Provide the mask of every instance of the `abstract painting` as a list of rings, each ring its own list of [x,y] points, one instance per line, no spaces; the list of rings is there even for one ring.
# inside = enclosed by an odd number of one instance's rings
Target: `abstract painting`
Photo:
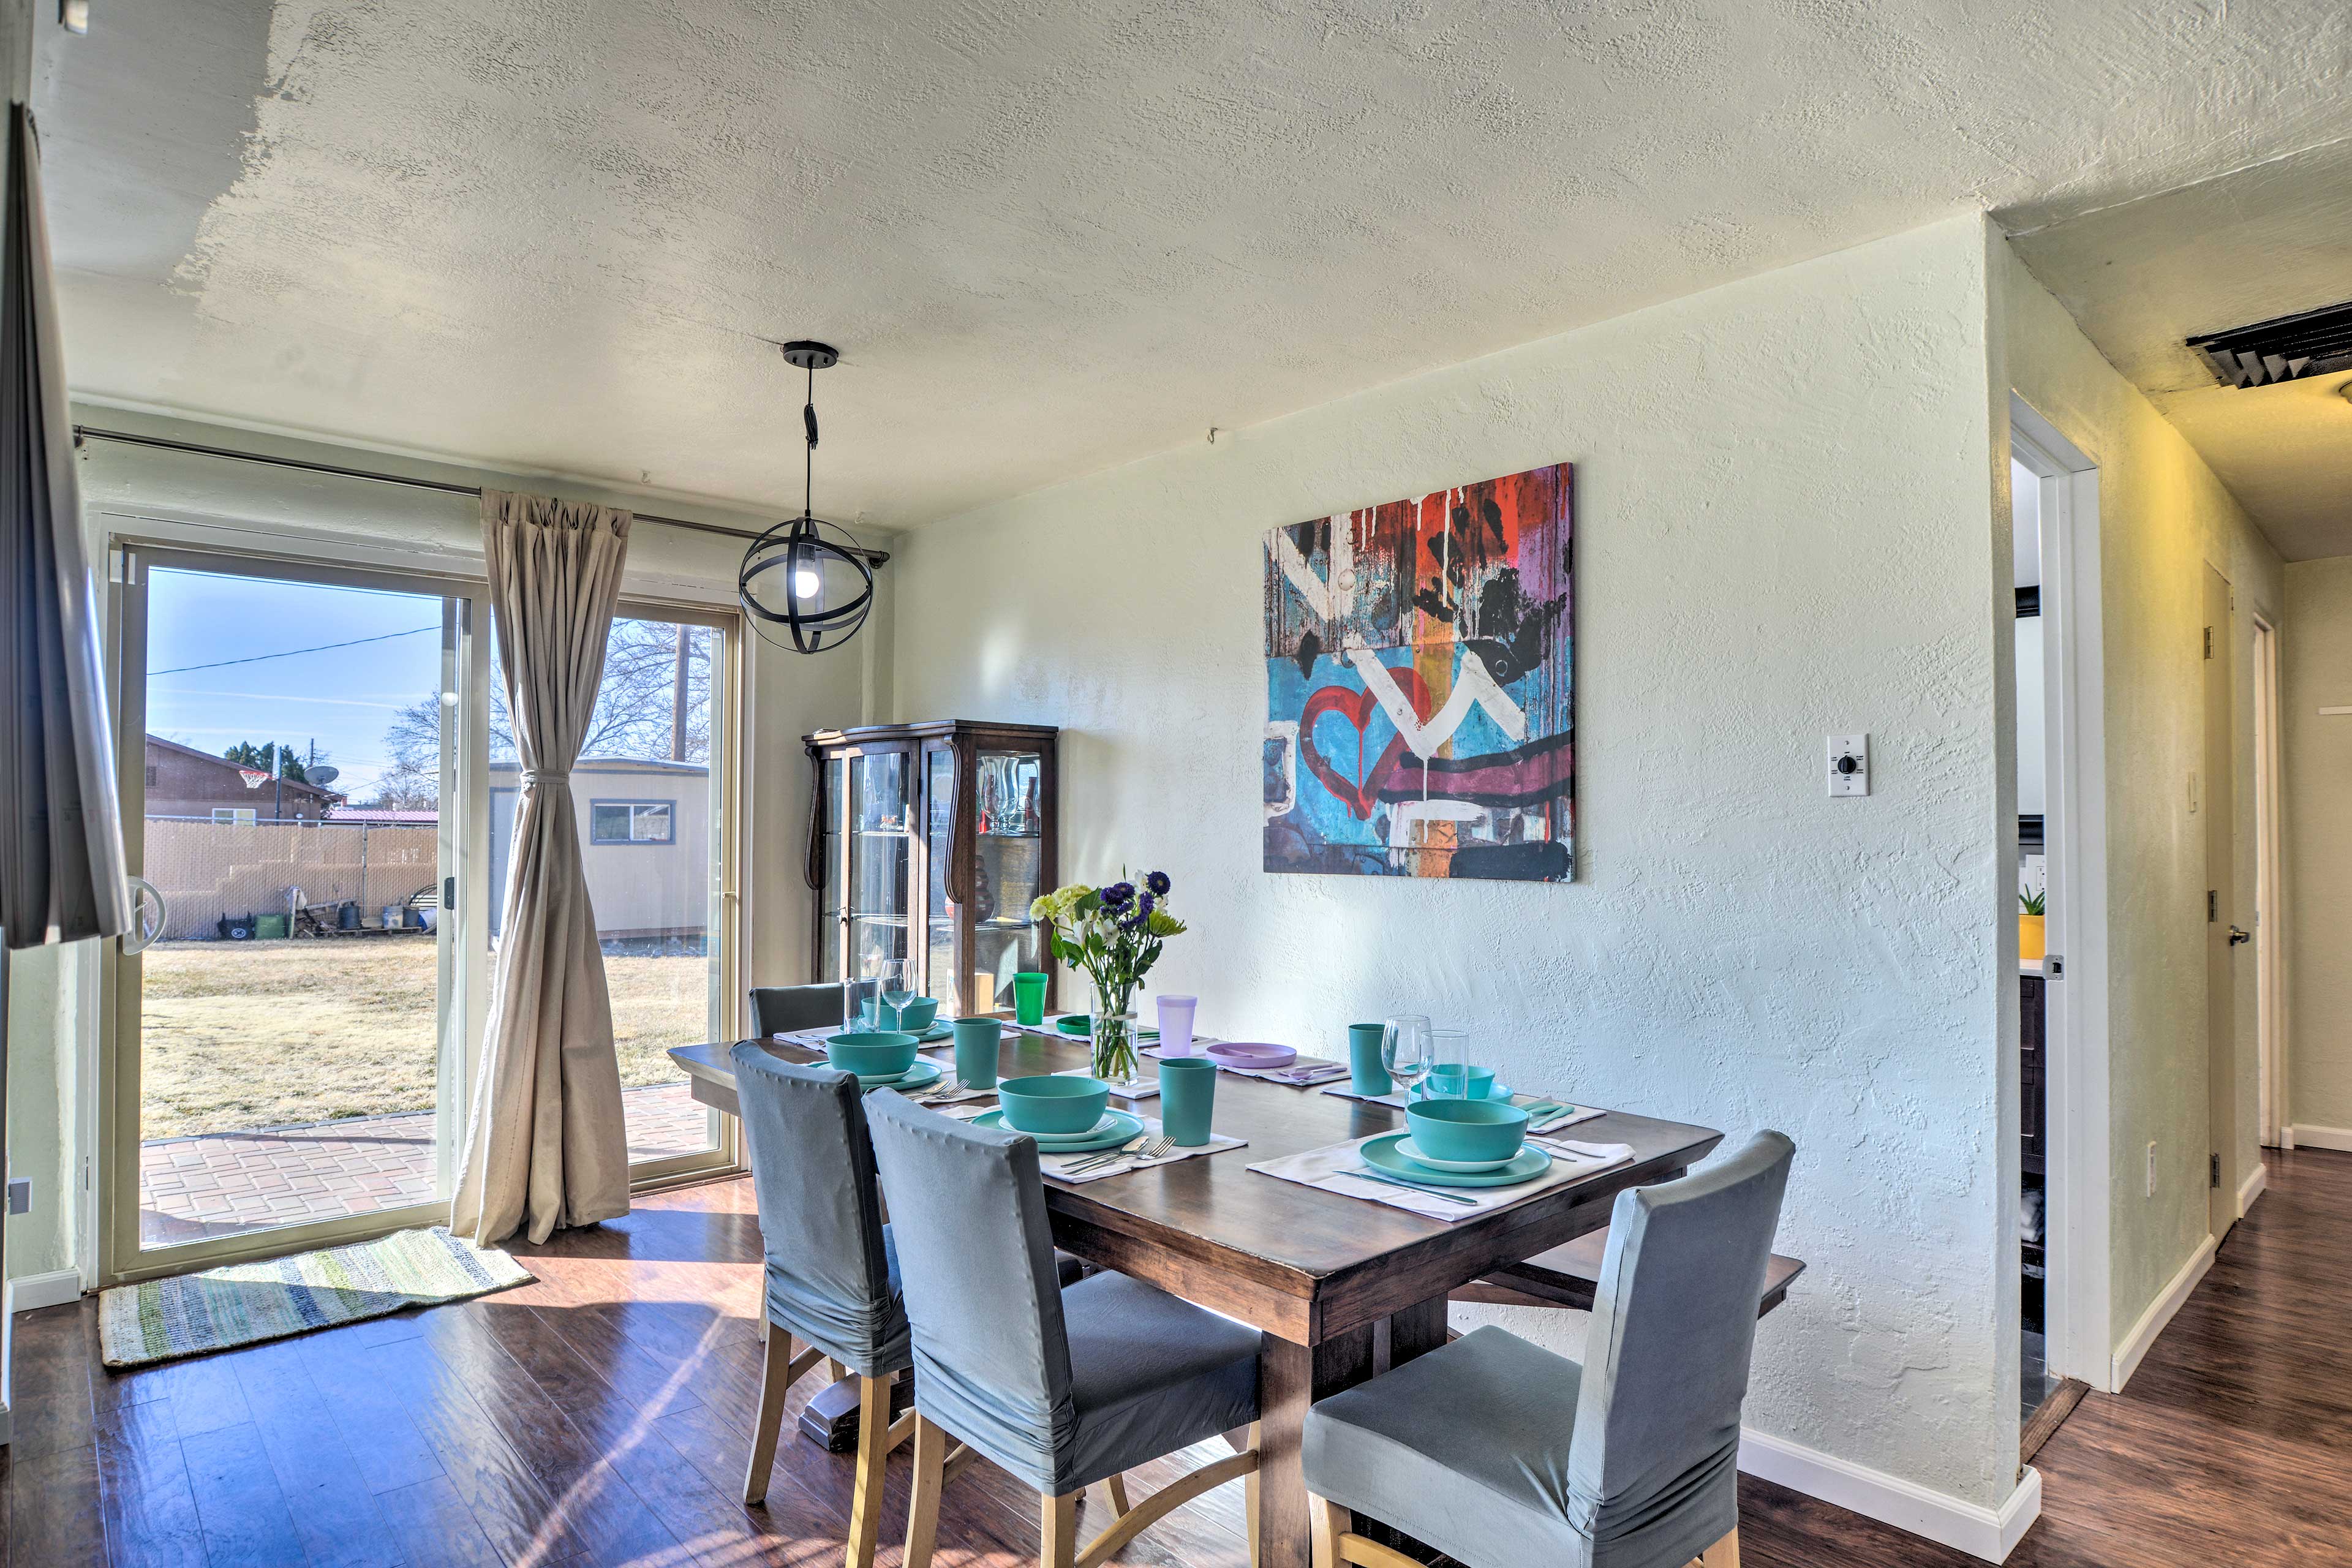
[[[1264,866],[1275,872],[1560,881],[1573,878],[1571,465],[1560,464],[1276,529],[1265,539],[1265,616],[1268,717],[1264,743]]]

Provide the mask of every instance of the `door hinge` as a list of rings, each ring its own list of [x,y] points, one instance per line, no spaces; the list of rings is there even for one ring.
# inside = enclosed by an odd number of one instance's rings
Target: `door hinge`
[[[2209,923],[2215,923],[2218,919],[2218,890],[2209,889],[2207,898],[2207,914]]]
[[[2221,1185],[2221,1160],[2218,1152],[2210,1152],[2209,1156],[2209,1188],[2218,1190]]]
[[[2213,656],[2213,628],[2209,626],[2203,628],[2203,658],[2209,661]]]

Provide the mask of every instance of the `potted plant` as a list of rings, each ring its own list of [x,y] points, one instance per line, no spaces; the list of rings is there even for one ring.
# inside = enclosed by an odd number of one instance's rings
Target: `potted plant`
[[[1136,1076],[1133,1001],[1136,989],[1160,954],[1165,940],[1188,929],[1165,909],[1172,883],[1163,871],[1146,874],[1139,886],[1126,879],[1101,888],[1072,883],[1033,901],[1031,918],[1050,927],[1053,955],[1086,973],[1093,987],[1094,1003],[1090,1017],[1094,1076],[1115,1083]]]
[[[2040,889],[2030,891],[2020,890],[2021,911],[2019,920],[2020,960],[2024,963],[2039,963],[2044,958],[2046,939],[2045,927],[2046,893]]]

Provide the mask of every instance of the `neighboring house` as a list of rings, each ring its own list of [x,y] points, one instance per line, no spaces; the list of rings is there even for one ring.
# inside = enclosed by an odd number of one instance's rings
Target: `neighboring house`
[[[289,779],[265,779],[249,786],[238,763],[151,734],[145,737],[144,816],[189,817],[249,825],[271,820],[320,822],[344,798],[335,791]]]
[[[573,766],[570,784],[581,828],[583,862],[599,934],[604,939],[700,936],[707,931],[712,879],[709,768],[700,763],[588,756]],[[501,920],[519,788],[519,767],[510,760],[490,765],[492,934]]]

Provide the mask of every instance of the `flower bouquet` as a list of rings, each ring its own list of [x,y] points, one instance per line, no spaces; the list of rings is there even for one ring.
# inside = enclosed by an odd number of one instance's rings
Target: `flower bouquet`
[[[1051,950],[1055,958],[1086,972],[1096,995],[1092,1024],[1093,1075],[1112,1083],[1132,1079],[1137,1072],[1132,1007],[1135,990],[1160,954],[1165,940],[1188,929],[1164,908],[1172,884],[1164,871],[1147,873],[1140,887],[1126,879],[1102,888],[1072,884],[1038,898],[1031,906],[1032,919],[1051,927]]]

